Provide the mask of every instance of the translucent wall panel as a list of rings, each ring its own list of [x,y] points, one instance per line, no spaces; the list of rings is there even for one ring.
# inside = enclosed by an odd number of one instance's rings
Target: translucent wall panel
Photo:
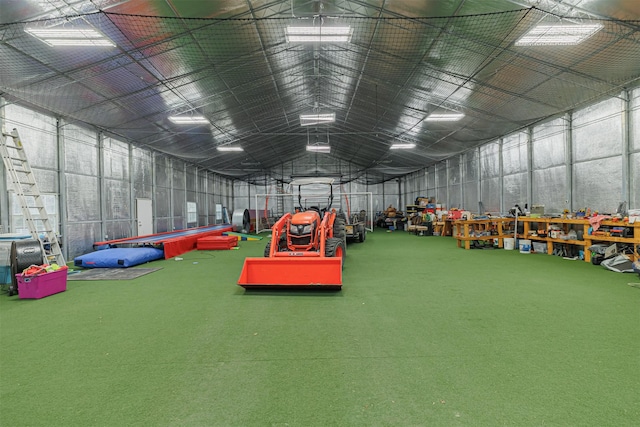
[[[155,220],[157,233],[172,231],[172,223],[170,219],[171,218],[158,218],[156,219]]]
[[[394,205],[393,206],[400,210],[405,210],[402,206],[402,202],[399,197],[398,181],[394,179],[394,180],[387,181],[383,184],[384,188],[384,198],[382,211],[383,210],[390,205]]]
[[[39,189],[42,194],[51,193],[58,193],[59,189],[58,176],[58,172],[53,170],[36,169],[32,169]]]
[[[197,179],[198,169],[190,166],[186,164],[185,171],[185,189],[189,192],[195,193],[197,189]]]
[[[67,203],[67,218],[69,222],[100,221],[100,215],[99,182],[98,177],[71,174],[67,172],[66,180],[68,192]]]
[[[155,164],[154,163],[155,171],[155,185],[161,187],[170,188],[171,182],[171,164],[169,159],[164,156],[155,154],[154,158]]]
[[[566,202],[566,168],[564,165],[555,167],[538,170],[533,171],[533,185],[532,204],[545,206],[545,213],[561,213],[564,209],[568,209],[569,205]]]
[[[427,190],[429,193],[429,197],[435,196],[436,182],[436,171],[435,166],[430,166],[432,167],[427,168],[426,176],[427,182]]]
[[[182,160],[172,159],[171,165],[172,175],[172,205],[173,227],[175,230],[187,228],[186,189],[186,183],[185,164]]]
[[[613,213],[622,200],[622,184],[621,157],[614,157],[606,159],[602,159],[575,164],[573,168],[574,173],[573,178],[573,208],[576,209],[585,207],[602,212]]]
[[[462,205],[464,209],[472,212],[485,213],[483,212],[479,212],[479,201],[478,186],[477,182],[465,182],[463,186],[464,199]]]
[[[479,176],[479,149],[474,149],[467,152],[462,155],[462,169],[463,191],[463,201],[462,205],[468,210],[473,212],[477,211],[479,204],[478,184]]]
[[[250,209],[252,204],[250,199],[255,197],[250,197],[250,186],[248,182],[236,181],[234,187],[234,209]]]
[[[172,214],[172,199],[173,193],[171,188],[172,176],[171,160],[163,155],[154,154],[154,171],[155,175],[154,192],[154,219],[156,226],[156,232],[162,232],[173,231],[173,223],[171,218]]]
[[[166,217],[170,217],[171,213],[170,202],[170,189],[166,188],[156,187],[154,196],[155,208],[155,217],[159,218]]]
[[[534,170],[548,168],[566,164],[565,146],[566,128],[566,121],[561,118],[533,127],[532,134],[532,161]]]
[[[186,186],[185,163],[179,160],[173,159],[171,163],[172,177],[173,181],[172,182],[172,187],[175,188],[185,190]]]
[[[527,146],[528,136],[526,132],[520,132],[503,138],[502,152],[503,170],[504,175],[516,174],[527,170],[528,166],[528,148]]]
[[[621,154],[623,137],[623,122],[622,117],[623,103],[621,99],[613,98],[584,109],[578,110],[573,114],[572,131],[573,161],[577,162]]]
[[[460,156],[455,156],[447,161],[447,173],[448,179],[447,198],[445,204],[450,207],[456,207],[465,209],[462,199],[462,188],[461,184],[462,180],[461,175]]]
[[[129,156],[129,146],[125,143],[112,138],[107,137],[103,139],[103,147],[102,154],[104,178],[104,220],[116,220],[131,219],[131,199],[129,177],[130,173]],[[120,222],[120,225],[111,224],[107,229],[111,227],[113,235],[117,235],[121,237],[129,236],[131,226],[129,223],[125,228]]]
[[[209,197],[213,197],[208,194],[208,176],[207,171],[200,169],[199,168],[197,176],[197,189],[196,200],[198,212],[198,226],[204,226],[209,224],[209,217],[208,212],[209,205],[208,201]]]
[[[107,137],[103,139],[103,166],[104,176],[107,178],[117,179],[123,181],[129,181],[129,148],[128,144],[112,138]]]
[[[217,200],[215,192],[216,182],[216,175],[212,174],[207,174],[207,210],[208,218],[207,220],[209,224],[216,224],[216,211],[215,207]]]
[[[447,206],[452,207],[449,201],[449,197],[447,189],[448,180],[447,173],[447,161],[435,164],[435,180],[436,184],[435,191],[436,202],[439,203],[444,204]]]
[[[105,220],[126,219],[131,219],[130,187],[128,183],[119,180],[105,179],[104,181],[105,203]]]
[[[631,155],[630,158],[631,167],[630,173],[632,177],[630,185],[631,198],[628,204],[628,208],[640,209],[640,151]]]
[[[70,260],[76,257],[93,251],[94,250],[93,246],[94,242],[103,241],[105,237],[101,235],[101,226],[99,222],[87,223],[81,223],[83,222],[75,224],[66,231],[67,235],[67,250],[68,254],[66,258]]]
[[[632,151],[636,152],[640,151],[640,88],[631,92],[630,113],[630,134],[631,138],[630,145]],[[637,173],[635,176],[638,177]]]
[[[500,204],[501,182],[499,176],[494,178],[483,179],[481,183],[481,199],[483,203],[485,210],[489,212],[499,213],[502,212]]]
[[[450,186],[458,185],[462,182],[461,173],[461,167],[460,156],[455,156],[448,160],[447,164],[448,170],[448,182]]]
[[[5,106],[6,131],[10,132],[15,128],[18,132],[24,147],[30,165],[34,170],[39,168],[58,170],[57,143],[57,123],[55,118],[30,110],[14,104],[9,104]]]
[[[500,173],[500,145],[497,141],[493,143],[489,143],[480,147],[480,161],[481,171],[480,175],[481,179],[497,177]]]
[[[385,210],[388,205],[384,205],[384,200],[382,195],[383,189],[383,184],[375,184],[373,185],[369,185],[367,191],[372,192],[373,198],[372,203],[373,201],[373,210],[376,212],[381,212]]]
[[[98,160],[98,144],[97,133],[91,129],[81,127],[74,124],[65,124],[62,129],[62,136],[65,149],[65,172],[67,200],[66,212],[68,223],[67,234],[82,222],[101,220],[100,183],[97,177],[99,169]],[[100,236],[96,241],[104,240],[104,236]]]
[[[503,181],[503,199],[504,211],[507,211],[516,204],[524,208],[524,205],[528,203],[527,198],[527,173],[518,173],[520,174],[515,174],[504,176]]]
[[[153,199],[152,189],[153,187],[153,158],[151,152],[143,149],[133,148],[132,151],[132,169],[131,173],[135,199],[136,198],[142,198]]]
[[[61,129],[65,151],[65,163],[66,171],[73,173],[94,176],[98,176],[99,172],[98,157],[98,150],[97,133],[89,129],[80,127],[74,124],[66,124]]]
[[[132,226],[130,221],[110,221],[105,224],[105,239],[109,240],[114,239],[123,238],[132,236]]]

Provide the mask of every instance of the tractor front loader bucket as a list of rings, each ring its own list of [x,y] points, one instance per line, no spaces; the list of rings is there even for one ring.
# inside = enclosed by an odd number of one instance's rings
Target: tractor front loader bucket
[[[293,256],[287,257],[246,258],[239,280],[238,285],[246,289],[257,288],[298,288],[339,290],[342,286],[342,259],[338,257],[300,257]]]

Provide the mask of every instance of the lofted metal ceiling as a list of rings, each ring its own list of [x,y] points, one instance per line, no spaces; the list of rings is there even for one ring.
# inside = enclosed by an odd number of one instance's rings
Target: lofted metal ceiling
[[[638,86],[640,75],[640,0],[437,0],[403,1],[382,0],[330,1],[310,0],[216,1],[192,0],[0,0],[0,93],[7,102],[18,102],[50,112],[67,120],[84,122],[109,131],[139,146],[166,153],[224,175],[250,181],[269,177],[288,180],[292,164],[295,173],[303,175],[339,174],[343,180],[379,182],[414,171],[541,120]],[[603,29],[577,46],[515,46],[515,41],[539,23],[595,23],[603,24]],[[109,48],[52,47],[23,31],[32,27],[96,28],[117,45]],[[354,32],[348,44],[287,43],[284,29],[288,26],[350,26]],[[300,126],[299,113],[336,112],[336,123],[312,128]],[[176,125],[167,118],[176,114],[205,116],[209,123],[202,125]],[[424,121],[430,113],[461,112],[465,118],[456,122]],[[304,147],[317,141],[330,143],[331,154],[309,153]],[[389,150],[391,143],[416,143],[411,150]],[[219,152],[217,146],[242,146],[242,153]]]

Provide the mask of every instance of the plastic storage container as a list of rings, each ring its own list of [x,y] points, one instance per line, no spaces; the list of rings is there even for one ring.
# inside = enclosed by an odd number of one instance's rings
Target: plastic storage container
[[[34,276],[26,276],[22,274],[17,274],[16,277],[18,285],[18,293],[20,299],[39,299],[47,296],[65,291],[67,283],[67,267],[65,266],[58,270]]]

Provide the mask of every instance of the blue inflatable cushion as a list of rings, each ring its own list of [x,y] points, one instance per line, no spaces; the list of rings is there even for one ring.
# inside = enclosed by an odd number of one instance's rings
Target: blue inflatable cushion
[[[164,253],[162,249],[147,247],[141,247],[137,248],[112,248],[96,251],[74,258],[74,265],[86,268],[124,268],[133,266],[155,260],[164,258]]]

